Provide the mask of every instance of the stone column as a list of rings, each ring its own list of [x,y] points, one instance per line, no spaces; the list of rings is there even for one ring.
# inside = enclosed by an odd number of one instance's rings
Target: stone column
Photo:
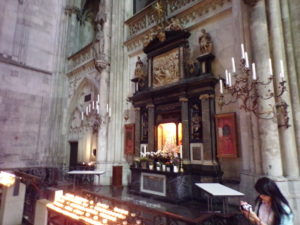
[[[180,97],[179,100],[181,103],[181,113],[182,131],[182,149],[183,159],[186,163],[186,161],[190,162],[190,152],[189,133],[189,119],[188,121],[189,116],[188,103],[188,99],[185,97]]]
[[[211,97],[209,94],[204,94],[199,97],[200,101],[201,99],[202,117],[202,123],[203,143],[203,156],[205,161],[210,161],[212,164],[215,160],[216,155],[215,150],[215,141],[214,122],[214,117],[213,119],[214,111],[214,107],[212,110],[213,104],[210,103]]]
[[[270,56],[269,52],[270,52],[266,12],[265,1],[258,1],[256,5],[252,9],[250,15],[250,25],[252,45],[252,56],[257,65],[257,75],[261,81],[267,81],[269,75],[267,63]],[[278,177],[283,175],[282,166],[280,147],[278,130],[277,123],[270,119],[259,119],[260,148],[262,155],[263,162],[262,167],[264,175]],[[270,111],[270,105],[275,106],[275,98],[271,98],[267,100],[260,100],[258,104],[260,112],[266,112]],[[268,88],[274,93],[274,89],[271,84],[267,89],[262,85],[258,87],[258,93],[263,96],[268,95]]]
[[[140,108],[135,108],[135,151],[134,155],[136,156],[140,156],[140,145],[141,129],[141,112]]]
[[[154,144],[155,136],[155,109],[153,104],[149,104],[145,107],[148,109],[148,149],[146,150],[150,151],[150,152],[155,150],[155,142]]]
[[[282,98],[289,106],[288,111],[289,123],[291,126],[290,128],[282,127],[280,129],[280,136],[284,175],[291,177],[299,177],[299,171],[297,153],[295,135],[293,121],[293,115],[290,109],[291,105],[290,95],[288,91],[283,94]],[[274,73],[277,78],[281,70],[280,65],[280,60],[284,61],[285,69],[288,62],[285,59],[285,45],[284,34],[282,28],[280,2],[279,0],[274,0],[272,1],[267,1],[268,5],[268,9],[270,26],[271,41],[273,57],[273,65],[276,72]],[[289,76],[287,76],[287,70],[285,70],[285,76],[284,78],[287,82],[287,90],[290,90],[289,85]],[[299,105],[297,105],[298,111],[299,109]],[[298,100],[299,99],[299,95],[297,95]],[[279,123],[283,122],[279,120]],[[276,91],[279,92],[280,90]]]
[[[110,40],[111,28],[111,0],[105,0],[104,3],[105,4],[106,20],[103,25],[104,39],[104,51],[103,53],[105,57],[102,62],[96,66],[100,74],[100,116],[101,120],[98,132],[98,150],[96,158],[96,170],[103,170],[107,172],[103,177],[102,175],[100,180],[101,184],[110,184],[110,172],[112,168],[107,166],[108,161],[108,151],[110,150],[110,146],[108,140],[108,130],[110,119],[109,115],[107,111],[107,106],[109,103],[109,87],[110,63],[108,60],[108,56],[110,56],[110,46],[111,38]],[[99,184],[99,182],[96,177],[95,182]],[[101,0],[101,5],[103,2]]]

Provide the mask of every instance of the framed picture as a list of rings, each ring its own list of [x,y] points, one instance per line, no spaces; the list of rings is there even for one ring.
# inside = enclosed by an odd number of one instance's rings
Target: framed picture
[[[201,143],[191,143],[190,146],[191,157],[191,161],[192,163],[201,164],[203,160],[203,144]]]
[[[134,138],[135,136],[134,132],[135,126],[134,124],[126,124],[125,127],[125,149],[124,147],[125,154],[132,155],[134,154],[134,140],[135,142]]]
[[[236,118],[235,113],[228,113],[224,114],[217,114],[215,118],[216,119],[216,123],[217,145],[217,157],[222,158],[236,158],[237,156],[237,144],[236,123]]]

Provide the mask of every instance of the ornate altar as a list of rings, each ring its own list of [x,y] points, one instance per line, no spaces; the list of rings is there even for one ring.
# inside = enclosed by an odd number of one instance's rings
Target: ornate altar
[[[190,50],[188,40],[190,33],[176,26],[174,20],[163,30],[159,27],[146,35],[144,52],[147,56],[147,70],[143,76],[143,85],[139,85],[134,94],[130,99],[135,108],[136,113],[135,130],[135,156],[149,152],[172,152],[179,156],[181,161],[181,169],[173,172],[162,171],[155,166],[145,168],[131,167],[132,174],[131,191],[145,195],[150,195],[171,200],[177,202],[197,198],[198,194],[194,187],[196,182],[208,181],[213,182],[219,180],[222,174],[216,160],[216,145],[214,117],[215,113],[214,87],[217,82],[212,73],[211,66],[213,58],[212,51],[212,44],[207,33],[203,30],[203,37],[199,37],[200,54],[197,60],[190,60],[189,55]],[[132,79],[133,82],[141,82],[137,79]]]

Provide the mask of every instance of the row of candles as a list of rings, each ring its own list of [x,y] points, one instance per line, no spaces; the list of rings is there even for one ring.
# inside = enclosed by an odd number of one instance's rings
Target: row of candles
[[[244,44],[241,44],[241,58],[245,60],[245,64],[246,68],[250,68],[249,64],[248,53],[245,51]],[[225,73],[226,81],[226,85],[230,87],[232,86],[232,75],[226,68]],[[252,78],[254,81],[257,80],[256,68],[255,63],[252,63]],[[280,68],[281,70],[279,76],[282,80],[284,77],[284,69],[283,62],[284,61],[280,60]],[[235,74],[236,72],[236,66],[234,57],[231,58],[232,68],[232,73]],[[272,62],[271,58],[268,59],[269,68],[269,72],[271,76],[273,75]],[[222,79],[219,80],[220,86],[220,93],[223,94],[224,92]]]
[[[97,100],[98,101],[93,101],[86,106],[85,112],[81,112],[81,120],[85,119],[84,118],[84,115],[88,116],[90,112],[91,113],[94,110],[96,110],[97,114],[100,114],[100,96],[98,93]],[[107,103],[106,107],[106,111],[110,118],[111,114],[111,109]]]
[[[135,213],[129,213],[129,211],[116,207],[110,209],[108,205],[100,202],[94,202],[93,200],[89,200],[85,198],[68,193],[64,195],[59,196],[61,197],[56,198],[54,202],[47,204],[48,208],[66,216],[78,221],[82,221],[88,224],[97,225],[113,224],[116,225],[129,225],[128,219],[131,218],[131,224],[133,223],[137,225],[142,224],[141,220],[137,218]]]

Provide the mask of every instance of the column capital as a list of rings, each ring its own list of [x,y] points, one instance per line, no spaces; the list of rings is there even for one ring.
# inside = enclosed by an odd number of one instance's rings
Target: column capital
[[[244,3],[250,6],[255,6],[255,4],[260,0],[244,0]]]
[[[201,100],[206,100],[210,98],[214,98],[216,96],[213,94],[202,94],[204,95],[200,95],[199,98]]]
[[[181,102],[188,102],[188,98],[184,97],[180,97],[179,100]]]
[[[155,107],[154,104],[147,104],[146,106],[147,110],[149,108],[154,108]]]

